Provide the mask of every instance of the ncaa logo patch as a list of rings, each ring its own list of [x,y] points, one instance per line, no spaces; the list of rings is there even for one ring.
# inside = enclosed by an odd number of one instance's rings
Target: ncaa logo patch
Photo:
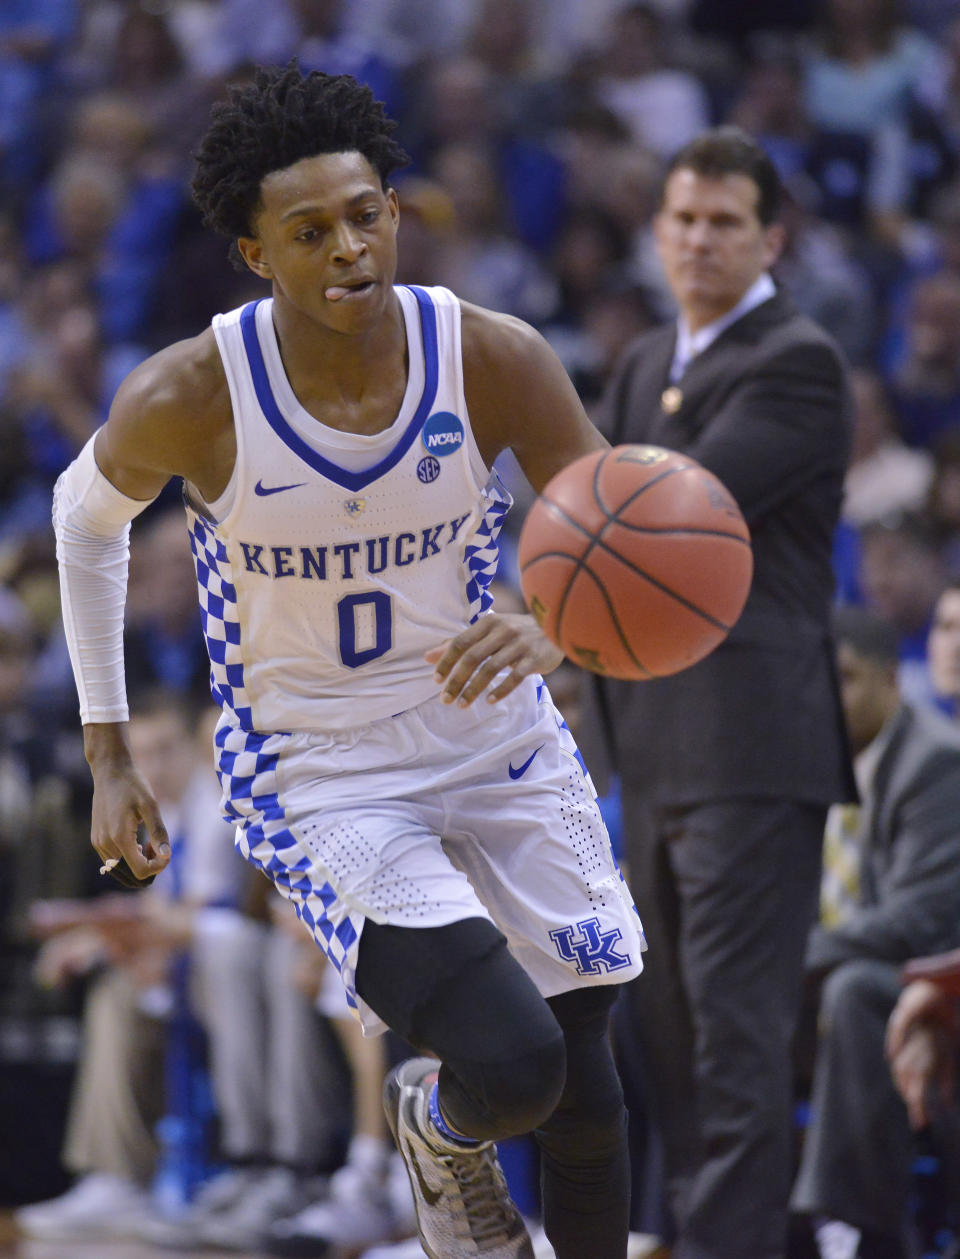
[[[421,459],[417,465],[416,471],[419,481],[426,484],[435,481],[440,474],[441,466],[438,459],[431,455],[428,455]]]
[[[463,422],[453,412],[436,412],[425,421],[421,435],[424,446],[431,455],[442,457],[452,453],[463,445],[465,436]]]

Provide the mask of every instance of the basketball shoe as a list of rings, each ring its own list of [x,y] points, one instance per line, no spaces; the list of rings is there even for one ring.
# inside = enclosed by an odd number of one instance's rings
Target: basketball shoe
[[[414,1058],[403,1063],[388,1074],[384,1087],[384,1108],[398,1148],[405,1163],[413,1193],[420,1240],[430,1259],[535,1259],[527,1227],[510,1197],[493,1141],[467,1146],[446,1140],[429,1119],[429,1099],[440,1065],[434,1058]]]

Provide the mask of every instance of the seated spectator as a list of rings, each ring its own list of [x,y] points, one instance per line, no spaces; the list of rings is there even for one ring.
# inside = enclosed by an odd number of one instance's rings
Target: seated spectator
[[[208,1244],[239,1250],[255,1245],[276,1217],[296,1211],[313,1197],[317,1168],[334,1163],[343,1109],[337,1105],[338,1082],[316,1015],[291,980],[295,948],[288,935],[246,915],[240,908],[252,885],[266,889],[234,851],[233,830],[219,816],[219,790],[210,760],[212,711],[196,732],[181,698],[165,691],[142,696],[130,722],[131,749],[158,799],[173,851],[170,871],[147,891],[101,897],[92,903],[42,902],[33,907],[36,930],[48,938],[37,959],[40,982],[59,985],[82,973],[93,976],[85,1007],[82,1055],[71,1106],[63,1163],[79,1178],[64,1196],[17,1211],[17,1226],[30,1237],[62,1241],[132,1235],[169,1245]],[[210,1073],[218,1121],[217,1158],[226,1169],[204,1186],[186,1215],[170,1214],[183,1200],[170,1200],[158,1181],[158,1121],[164,1113],[164,1064],[177,958],[189,958],[187,997],[206,1033]]]
[[[129,694],[133,697],[160,684],[200,703],[209,700],[209,659],[199,629],[200,612],[197,601],[197,579],[181,508],[173,506],[149,519],[133,535],[124,647]]]
[[[709,125],[711,119],[707,94],[696,76],[671,64],[665,43],[663,23],[655,7],[647,3],[632,3],[625,6],[614,16],[607,29],[607,36],[600,60],[597,94],[600,101],[617,114],[629,129],[636,142],[664,159],[670,157]]]
[[[891,382],[903,437],[910,445],[930,447],[939,437],[953,429],[960,429],[960,274],[942,273],[920,281],[913,290],[906,328],[906,343],[903,358],[892,374]]]
[[[67,1242],[87,1236],[128,1235],[150,1206],[149,1187],[157,1165],[156,1124],[164,1109],[163,1068],[166,1018],[171,1009],[170,966],[187,938],[206,929],[212,907],[236,902],[247,875],[241,859],[232,852],[232,831],[219,817],[217,785],[208,750],[200,762],[188,712],[177,699],[159,695],[145,702],[130,722],[130,745],[157,796],[173,850],[171,877],[135,895],[119,894],[89,902],[40,901],[34,908],[37,929],[50,937],[37,958],[37,979],[53,987],[86,975],[92,979],[85,1004],[82,1054],[72,1096],[63,1163],[79,1179],[63,1197],[18,1211],[17,1225],[26,1235]]]
[[[536,323],[542,321],[555,303],[554,283],[534,252],[511,234],[502,216],[503,188],[484,148],[478,144],[450,143],[435,152],[430,172],[453,203],[455,218],[455,230],[438,243],[437,269],[444,285],[454,290],[462,299]]]
[[[69,40],[75,28],[79,7],[77,0],[11,0],[0,7],[0,184],[7,189],[26,186],[39,169],[47,148],[49,126],[53,121],[48,114],[46,97],[55,84],[57,55]]]
[[[930,518],[923,513],[900,513],[866,524],[859,534],[857,585],[867,606],[892,625],[899,636],[899,681],[904,700],[920,703],[934,703],[927,661],[927,637],[936,599],[947,578],[946,564],[941,549],[939,534]]]
[[[934,472],[933,458],[927,451],[908,448],[899,437],[895,415],[881,377],[861,368],[852,373],[851,380],[854,402],[854,430],[852,451],[844,488],[843,519],[858,528],[897,513],[921,511],[926,504]]]
[[[800,310],[832,334],[853,364],[872,363],[879,320],[879,313],[869,274],[857,261],[840,231],[833,225],[818,217],[818,195],[811,180],[804,176],[796,176],[788,185],[780,218],[786,233],[784,248],[774,268],[775,279],[784,284]]]
[[[902,1259],[912,1148],[904,1110],[883,1063],[884,1030],[900,989],[900,965],[910,957],[960,945],[960,835],[956,824],[960,803],[960,732],[940,715],[904,702],[897,686],[897,637],[892,627],[859,608],[838,609],[833,623],[844,713],[861,795],[860,811],[852,818],[848,807],[831,813],[827,824],[821,922],[810,934],[806,960],[808,978],[820,987],[818,1030],[809,1120],[791,1206],[812,1220],[823,1259]]]
[[[462,56],[428,65],[411,88],[407,122],[408,143],[417,173],[440,179],[436,163],[438,153],[451,145],[477,153],[489,166],[491,174],[484,176],[484,185],[494,181],[502,201],[500,213],[507,232],[524,246],[541,254],[549,249],[563,220],[566,205],[565,178],[562,162],[540,138],[513,134],[503,126],[502,106],[495,93],[495,81],[490,69],[475,58]]]
[[[937,601],[928,641],[928,648],[931,678],[935,694],[950,716],[960,719],[960,581],[954,579],[945,586]]]
[[[868,223],[884,238],[896,241],[910,201],[909,116],[916,89],[937,66],[941,55],[933,42],[901,21],[896,0],[862,0],[854,5],[847,0],[827,0],[818,37],[808,50],[805,67],[805,91],[809,117],[823,137],[835,136],[837,144],[823,153],[821,178],[838,193],[853,180],[863,181],[862,195]]]

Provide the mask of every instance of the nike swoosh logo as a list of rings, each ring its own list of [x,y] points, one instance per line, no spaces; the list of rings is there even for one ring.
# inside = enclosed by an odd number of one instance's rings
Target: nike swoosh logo
[[[307,483],[299,483],[270,487],[265,487],[259,479],[254,488],[256,496],[266,496],[301,487]]]
[[[421,1193],[428,1206],[433,1207],[437,1205],[443,1194],[439,1191],[433,1190],[427,1185],[412,1145],[407,1141],[407,1150],[412,1167]]]
[[[508,770],[510,778],[514,780],[521,778],[530,766],[537,755],[544,745],[542,743],[529,757],[522,765],[516,768],[509,762]]]

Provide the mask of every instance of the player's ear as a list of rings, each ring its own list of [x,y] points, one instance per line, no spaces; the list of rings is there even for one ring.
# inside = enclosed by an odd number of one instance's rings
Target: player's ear
[[[265,279],[272,279],[272,271],[264,256],[262,244],[257,237],[239,237],[236,242],[238,250],[247,266],[257,275]]]

